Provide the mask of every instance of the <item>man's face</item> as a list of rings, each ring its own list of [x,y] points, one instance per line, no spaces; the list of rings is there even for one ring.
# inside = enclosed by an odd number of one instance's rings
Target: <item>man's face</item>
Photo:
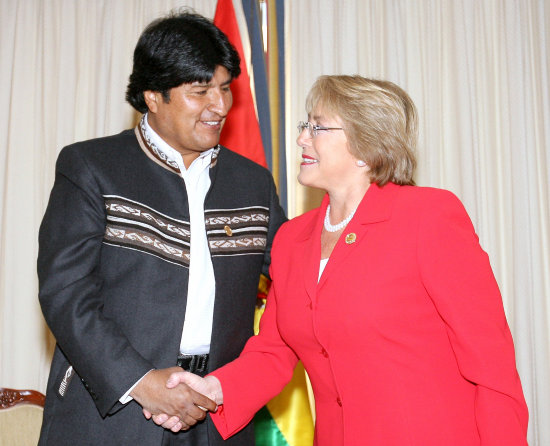
[[[149,109],[148,118],[148,123],[162,139],[181,154],[186,167],[203,152],[217,145],[228,112],[232,105],[232,94],[230,88],[231,76],[225,67],[217,66],[212,79],[207,83],[194,82],[189,84],[183,84],[170,90],[170,101],[166,103],[160,92],[144,91],[145,100]]]

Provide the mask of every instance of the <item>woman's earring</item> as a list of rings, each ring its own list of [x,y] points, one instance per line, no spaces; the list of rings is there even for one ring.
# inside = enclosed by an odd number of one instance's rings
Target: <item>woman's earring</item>
[[[366,162],[362,160],[357,160],[356,163],[357,166],[360,167],[364,167],[366,166]]]

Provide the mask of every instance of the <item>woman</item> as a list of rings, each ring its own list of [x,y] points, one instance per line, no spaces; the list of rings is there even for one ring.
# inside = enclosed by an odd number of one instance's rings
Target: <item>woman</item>
[[[232,435],[248,423],[256,411],[281,390],[290,377],[298,358],[302,360],[311,380],[315,397],[317,420],[315,442],[317,446],[355,445],[482,446],[526,445],[527,409],[516,369],[513,344],[498,288],[487,257],[461,202],[447,190],[415,187],[413,181],[417,120],[414,104],[404,91],[392,83],[355,76],[320,76],[307,98],[308,123],[301,123],[298,143],[303,149],[299,183],[327,191],[321,206],[283,225],[277,234],[272,251],[271,275],[273,281],[259,335],[250,339],[240,358],[203,379],[184,372],[173,375],[168,385],[184,382],[218,402],[220,408],[211,416],[223,437]],[[155,421],[169,428],[178,428],[177,419],[160,416]]]

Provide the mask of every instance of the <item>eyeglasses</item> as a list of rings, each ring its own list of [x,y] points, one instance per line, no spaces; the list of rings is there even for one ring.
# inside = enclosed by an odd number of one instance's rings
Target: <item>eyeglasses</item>
[[[301,133],[307,128],[311,138],[315,137],[320,133],[318,132],[333,130],[344,130],[343,128],[329,127],[313,124],[309,122],[300,121],[297,127],[300,133]]]

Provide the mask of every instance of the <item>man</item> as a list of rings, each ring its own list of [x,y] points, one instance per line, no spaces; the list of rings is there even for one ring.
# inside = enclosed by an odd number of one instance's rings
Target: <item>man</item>
[[[252,333],[256,293],[260,272],[267,273],[273,236],[285,218],[277,197],[272,177],[266,169],[218,145],[220,133],[232,102],[230,83],[240,72],[238,55],[223,33],[208,20],[196,14],[182,13],[153,22],[145,29],[135,49],[133,67],[126,98],[138,111],[145,113],[137,127],[114,136],[77,143],[63,149],[57,162],[55,182],[40,231],[38,267],[41,307],[57,342],[49,378],[40,445],[254,445],[252,428],[225,443],[204,414],[216,404],[184,385],[168,390],[165,385],[170,372],[181,367],[202,375],[236,358]],[[175,433],[162,429],[143,416],[142,409],[152,413],[166,413],[180,417],[183,432]]]

